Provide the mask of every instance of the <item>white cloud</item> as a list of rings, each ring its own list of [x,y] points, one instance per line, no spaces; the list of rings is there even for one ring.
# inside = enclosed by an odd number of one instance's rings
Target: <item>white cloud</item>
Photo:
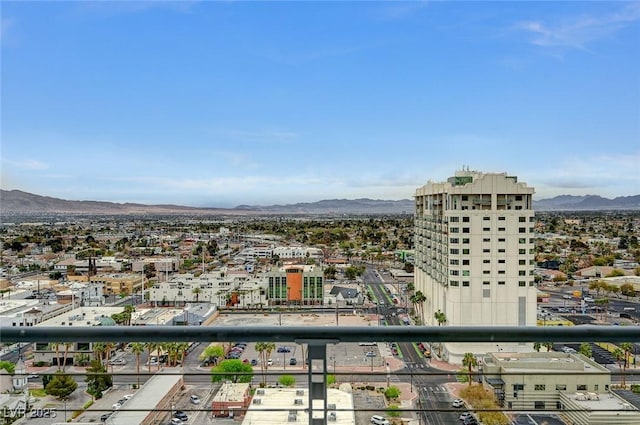
[[[640,3],[631,3],[617,11],[599,16],[580,16],[561,23],[552,23],[536,20],[520,22],[515,25],[515,29],[531,34],[530,42],[535,45],[545,47],[560,47],[586,49],[588,44],[594,41],[608,36],[636,21],[640,20]]]

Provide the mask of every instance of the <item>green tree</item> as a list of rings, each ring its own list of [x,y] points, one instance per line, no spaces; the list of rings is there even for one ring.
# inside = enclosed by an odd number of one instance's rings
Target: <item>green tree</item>
[[[629,365],[629,361],[628,360],[630,355],[633,351],[633,344],[627,342],[625,343],[620,344],[620,348],[623,350],[624,354],[624,359],[625,361],[624,366],[625,370]]]
[[[332,374],[328,374],[330,375],[327,375],[327,385],[332,385],[336,383],[336,375]]]
[[[66,398],[76,390],[78,385],[72,377],[65,373],[58,370],[45,388],[45,393],[53,396],[61,400]]]
[[[0,361],[0,369],[4,369],[5,370],[11,375],[13,375],[15,370],[15,364],[9,361]]]
[[[132,342],[130,348],[131,346],[131,352],[135,355],[136,359],[136,367],[137,383],[138,389],[140,386],[140,357],[141,355],[145,350],[144,344],[140,342]]]
[[[540,352],[542,345],[543,344],[539,342],[535,342],[533,345],[533,347],[536,352]]]
[[[400,396],[401,392],[399,388],[395,386],[390,386],[385,390],[384,394],[385,396],[388,400],[394,400],[398,398]]]
[[[192,288],[192,292],[195,296],[196,297],[195,302],[198,303],[199,301],[199,297],[202,292],[203,291],[199,288],[197,287],[193,289]]]
[[[240,359],[228,359],[220,362],[217,366],[213,367],[211,371],[212,375],[212,383],[229,380],[235,383],[245,383],[250,382],[253,375],[253,369],[251,365],[243,363]]]
[[[86,370],[86,375],[85,382],[87,382],[87,392],[97,399],[102,398],[103,392],[105,390],[112,387],[112,377],[108,374],[105,366],[99,360],[92,360],[90,365]]]
[[[400,410],[398,405],[392,404],[393,405],[389,405],[386,410],[387,415],[391,417],[399,417],[401,414]]]
[[[592,349],[591,344],[587,343],[582,343],[579,348],[578,352],[588,358],[591,358],[593,354],[592,353]]]
[[[615,277],[624,276],[625,274],[623,270],[619,269],[614,269],[604,277]]]
[[[468,369],[468,379],[469,385],[471,385],[473,380],[472,377],[472,369],[478,366],[477,360],[473,353],[467,352],[466,354],[465,352],[462,362],[463,366],[467,367]]]
[[[625,377],[624,372],[623,374],[625,361],[626,360],[624,351],[620,348],[616,347],[612,352],[612,355],[615,359],[620,369],[622,376],[622,387],[626,387]]]
[[[549,342],[547,342],[543,343],[543,345],[546,349],[547,352],[549,352],[551,351],[553,347],[553,343]]]
[[[447,320],[445,313],[441,312],[441,310],[438,310],[438,311],[434,313],[434,317],[437,322],[438,322],[438,326],[440,326],[448,321]]]
[[[278,382],[282,385],[286,387],[292,387],[295,385],[296,381],[295,377],[292,375],[282,375],[278,378]]]
[[[198,359],[206,363],[212,363],[216,364],[219,358],[224,357],[224,349],[222,345],[209,345],[203,350]]]

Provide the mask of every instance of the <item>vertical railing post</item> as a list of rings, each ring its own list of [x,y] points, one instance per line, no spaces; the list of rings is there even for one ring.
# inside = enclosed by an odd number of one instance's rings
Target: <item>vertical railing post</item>
[[[330,343],[334,344],[340,342],[336,340],[295,340],[299,344],[307,344],[307,354],[308,368],[308,416],[310,425],[326,425],[328,420],[327,380],[327,363],[326,346]]]

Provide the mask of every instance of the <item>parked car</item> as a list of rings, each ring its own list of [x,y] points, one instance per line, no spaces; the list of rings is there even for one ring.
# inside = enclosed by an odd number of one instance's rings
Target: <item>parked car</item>
[[[174,418],[171,419],[170,424],[171,425],[183,425],[183,422],[179,419],[174,417]]]
[[[290,353],[291,351],[291,349],[289,347],[285,346],[280,346],[282,347],[278,347],[277,352],[280,353]]]
[[[254,366],[258,365],[258,361],[256,359],[252,359],[250,363],[253,367]]]
[[[191,395],[190,398],[190,402],[193,404],[200,404],[201,400],[200,400],[199,396],[195,395]]]
[[[39,375],[37,374],[32,373],[27,376],[27,379],[35,379],[39,377]]]
[[[290,365],[297,365],[297,359],[292,357],[289,362]]]
[[[365,353],[365,357],[376,357],[376,356],[375,352],[371,351],[369,351]]]
[[[452,407],[457,408],[463,407],[465,406],[465,402],[463,400],[459,399],[455,399],[452,403]]]
[[[270,359],[268,359],[267,364],[268,366],[272,366],[273,365],[273,361],[270,357]]]
[[[116,403],[112,405],[112,410],[115,410],[113,411],[120,409],[122,406],[122,404],[118,403]]]
[[[370,422],[375,425],[390,425],[390,422],[385,417],[377,415],[373,415],[371,418]]]
[[[462,423],[464,425],[477,425],[478,423],[475,417],[471,416],[463,420]]]
[[[112,414],[113,413],[107,413],[100,416],[100,418],[101,422],[105,422]]]

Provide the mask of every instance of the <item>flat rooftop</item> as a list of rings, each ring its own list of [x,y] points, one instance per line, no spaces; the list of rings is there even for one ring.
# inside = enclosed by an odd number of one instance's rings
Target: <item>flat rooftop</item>
[[[244,425],[267,424],[279,425],[290,423],[290,415],[295,415],[295,424],[308,424],[308,389],[282,388],[265,388],[257,390],[242,423]],[[352,392],[339,389],[329,388],[327,392],[327,405],[335,405],[335,409],[329,412],[335,412],[335,421],[330,422],[339,425],[354,425],[355,421],[353,399]],[[314,418],[322,416],[314,414]]]
[[[123,307],[80,307],[59,315],[40,323],[36,326],[92,326],[101,324],[98,318],[104,316],[109,318],[114,314],[119,313],[123,311]]]

